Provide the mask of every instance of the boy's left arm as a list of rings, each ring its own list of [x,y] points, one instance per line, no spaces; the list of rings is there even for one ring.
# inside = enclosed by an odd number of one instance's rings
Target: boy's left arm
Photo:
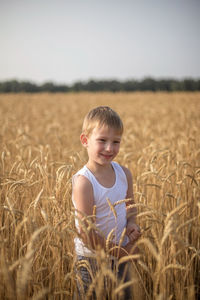
[[[126,175],[128,184],[128,188],[126,198],[131,200],[127,201],[129,202],[126,202],[127,214],[127,220],[126,233],[129,238],[130,242],[134,242],[141,236],[140,229],[140,228],[136,223],[137,208],[135,207],[130,207],[134,204],[133,191],[133,182],[132,175],[129,169],[123,167],[123,169]]]

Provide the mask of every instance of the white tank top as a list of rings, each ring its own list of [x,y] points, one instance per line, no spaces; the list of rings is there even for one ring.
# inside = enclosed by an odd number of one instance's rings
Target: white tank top
[[[116,213],[113,212],[108,203],[107,198],[109,199],[112,205],[118,201],[126,198],[128,186],[126,175],[121,166],[117,162],[112,162],[112,166],[115,172],[115,182],[113,186],[109,188],[107,188],[101,185],[91,171],[85,166],[80,170],[73,176],[72,183],[74,183],[77,176],[80,175],[85,176],[91,183],[93,188],[94,200],[94,205],[96,205],[96,226],[106,239],[108,235],[114,228],[114,235],[113,242],[118,244],[123,231],[126,226],[127,222],[126,213],[126,206],[125,202],[118,204],[114,207]],[[86,247],[82,240],[77,237],[74,239],[75,245],[76,254],[89,257],[94,256],[94,251],[92,251]],[[125,236],[122,245],[126,245],[129,240],[127,236]],[[78,230],[79,230],[79,225],[77,217],[75,223]],[[72,195],[72,200],[76,210],[76,204],[73,198],[73,192]]]

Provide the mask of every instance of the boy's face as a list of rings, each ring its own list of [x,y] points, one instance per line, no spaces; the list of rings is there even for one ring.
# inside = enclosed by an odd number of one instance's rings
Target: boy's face
[[[83,145],[83,146],[87,148],[89,158],[89,162],[96,163],[101,165],[105,165],[108,164],[115,158],[119,151],[120,147],[121,138],[121,134],[118,133],[115,128],[110,127],[106,126],[100,127],[102,128],[95,127],[92,132],[88,137],[84,134],[81,135],[81,141]]]

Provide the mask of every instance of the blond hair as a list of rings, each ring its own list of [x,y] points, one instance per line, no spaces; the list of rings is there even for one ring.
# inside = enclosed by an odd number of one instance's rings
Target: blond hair
[[[100,106],[93,109],[86,115],[84,119],[82,128],[82,132],[88,135],[91,134],[92,130],[97,127],[98,128],[103,126],[107,126],[116,129],[120,135],[121,134],[123,133],[123,124],[118,114],[108,106]]]

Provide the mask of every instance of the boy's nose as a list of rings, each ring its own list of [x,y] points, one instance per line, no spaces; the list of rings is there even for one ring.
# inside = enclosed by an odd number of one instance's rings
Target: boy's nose
[[[111,152],[112,150],[112,144],[108,143],[106,145],[106,151]]]

